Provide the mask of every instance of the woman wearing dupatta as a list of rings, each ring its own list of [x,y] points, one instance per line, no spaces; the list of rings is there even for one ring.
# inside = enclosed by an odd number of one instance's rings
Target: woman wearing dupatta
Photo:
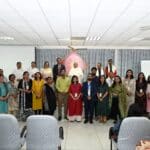
[[[74,75],[71,80],[71,84],[69,90],[68,106],[68,119],[71,121],[79,121],[77,122],[81,121],[82,115],[82,107],[81,92],[81,85],[78,80],[78,77]]]
[[[120,76],[116,76],[114,80],[114,82],[111,88],[110,89],[110,97],[111,111],[111,115],[110,113],[111,118],[115,120],[116,122],[118,119],[122,119],[126,117],[127,115],[127,107],[126,92],[127,94],[126,89],[122,83]]]
[[[40,72],[36,72],[38,73],[35,73],[35,78],[32,82],[32,98],[33,96],[32,102],[33,100],[32,104],[32,108],[35,114],[41,114],[43,107],[43,93],[44,79],[43,81],[42,76]]]
[[[104,74],[103,76],[100,76],[100,84],[98,85],[97,96],[98,100],[97,109],[97,113],[99,117],[99,122],[106,123],[108,114],[109,112],[108,113],[109,107],[109,98],[108,94],[109,90],[108,84],[106,82]]]
[[[20,117],[18,116],[19,110],[19,105],[18,96],[18,92],[17,83],[15,82],[15,78],[16,78],[14,74],[10,74],[9,76],[9,80],[8,84],[9,92],[8,105],[8,109],[9,113],[15,115],[13,116]]]
[[[125,87],[126,87],[127,93],[127,111],[128,111],[130,106],[135,102],[135,80],[133,75],[133,71],[130,69],[129,68],[126,72],[126,74],[125,78],[122,79],[122,82]]]
[[[1,73],[0,75],[0,113],[8,113],[8,100],[9,94],[8,87],[7,83],[4,82],[4,77]]]
[[[20,80],[18,85],[19,93],[19,104],[20,118],[18,119],[22,119],[20,120],[25,121],[28,116],[32,114],[32,81],[29,77],[29,74],[26,70],[23,74],[23,79]]]
[[[54,90],[53,81],[52,77],[48,77],[47,79],[46,77],[46,83],[44,85],[44,114],[54,115],[54,113],[56,109],[56,96]]]
[[[138,75],[138,79],[136,81],[136,86],[135,99],[135,103],[138,103],[140,105],[141,109],[141,113],[144,114],[146,113],[146,94],[147,84],[144,73],[142,72],[141,71]]]

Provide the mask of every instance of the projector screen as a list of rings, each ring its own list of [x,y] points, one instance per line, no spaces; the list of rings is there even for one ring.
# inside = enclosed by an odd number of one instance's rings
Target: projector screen
[[[8,79],[9,74],[11,74],[12,73],[15,68],[16,70],[16,63],[17,61],[21,61],[22,63],[22,67],[25,71],[26,70],[31,66],[31,62],[34,61],[35,61],[35,48],[31,46],[0,46],[0,53],[1,51],[0,60],[0,68],[4,70],[4,74]]]
[[[148,75],[150,75],[150,60],[142,60],[141,63],[141,70],[145,75],[147,80]]]

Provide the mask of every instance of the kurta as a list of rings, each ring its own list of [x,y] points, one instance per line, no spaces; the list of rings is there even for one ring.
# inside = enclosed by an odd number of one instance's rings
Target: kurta
[[[126,95],[127,91],[126,93],[126,87],[125,89],[124,85],[120,84],[121,85],[115,85],[115,86],[110,88],[110,106],[112,104],[112,100],[113,94],[114,93],[118,95],[119,101],[118,105],[121,117],[121,118],[125,118],[127,115],[127,102]]]
[[[18,96],[17,97],[18,93],[17,85],[14,83],[9,82],[8,85],[9,93],[8,104],[8,108],[9,112],[16,111],[19,109],[19,105]]]
[[[79,97],[80,98],[74,100],[70,95],[71,93],[74,98],[75,98],[79,96],[80,95],[81,95],[81,85],[80,83],[76,84],[71,84],[69,90],[68,106],[68,116],[72,117],[75,116],[81,116],[82,114],[82,103],[81,96]]]
[[[125,87],[127,91],[127,110],[129,110],[129,108],[135,101],[135,80],[133,79],[128,80],[130,79],[125,79],[125,77],[122,81],[122,82]],[[128,95],[128,91],[129,93],[132,95]]]
[[[32,92],[29,93],[21,91],[21,89],[25,89],[29,91],[32,89],[32,80],[30,79],[27,81],[26,81],[22,79],[21,79],[18,85],[18,89],[20,89],[19,96],[19,106],[22,112],[23,111],[26,109],[28,109],[32,108]]]
[[[33,110],[41,110],[42,109],[43,99],[43,92],[44,80],[38,80],[40,81],[36,80],[33,80],[32,85],[32,94],[33,98],[32,107]],[[40,98],[36,98],[38,97],[35,95],[40,95]]]
[[[7,96],[8,92],[8,88],[6,83],[0,83],[0,95],[1,97],[6,96]],[[8,111],[8,105],[7,100],[4,101],[0,100],[0,113],[7,113]]]
[[[53,115],[55,110],[56,110],[56,96],[54,91],[52,87],[47,84],[45,84],[44,87],[44,110],[46,113],[47,111],[49,115]]]
[[[71,79],[73,75],[76,75],[78,77],[79,81],[79,83],[82,83],[83,81],[83,72],[81,68],[79,67],[75,68],[71,68],[71,70],[70,70],[68,75]]]
[[[98,98],[97,112],[97,114],[103,116],[107,116],[109,112],[109,96],[108,95],[104,98],[103,99],[101,102]],[[103,83],[105,84],[100,84],[98,87],[98,91],[96,92],[102,96],[107,92],[110,90],[109,89],[107,83]]]
[[[140,82],[136,81],[136,90],[135,99],[136,101],[135,102],[140,104],[140,105],[143,110],[142,114],[143,113],[146,113],[146,93],[147,83],[145,82]],[[140,93],[143,93],[143,96],[139,96]]]

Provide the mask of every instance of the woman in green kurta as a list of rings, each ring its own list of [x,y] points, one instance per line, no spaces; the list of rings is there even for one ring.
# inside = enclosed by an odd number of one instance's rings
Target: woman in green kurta
[[[0,113],[8,113],[8,101],[7,103],[8,97],[8,90],[7,83],[4,83],[4,77],[1,73],[0,76]]]
[[[119,119],[122,119],[126,117],[127,115],[127,106],[126,93],[127,93],[126,89],[122,83],[120,76],[116,76],[114,80],[114,82],[110,89],[110,102],[111,112],[110,114],[111,118],[115,120],[116,122],[118,118],[119,116]]]
[[[101,76],[99,80],[100,80],[100,84],[98,86],[97,96],[98,100],[97,111],[99,117],[99,121],[105,123],[107,121],[107,117],[109,112],[108,113],[109,102],[108,91],[109,89],[107,84],[105,80],[105,76]]]

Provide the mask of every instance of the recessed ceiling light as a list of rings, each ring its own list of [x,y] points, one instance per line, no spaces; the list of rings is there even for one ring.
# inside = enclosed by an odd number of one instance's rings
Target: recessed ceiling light
[[[64,41],[70,41],[70,38],[61,38],[57,40]]]
[[[13,39],[15,38],[6,36],[2,36],[1,35],[0,40],[15,40]]]
[[[86,41],[96,41],[100,40],[100,36],[92,36],[94,37],[90,36],[86,38]]]

